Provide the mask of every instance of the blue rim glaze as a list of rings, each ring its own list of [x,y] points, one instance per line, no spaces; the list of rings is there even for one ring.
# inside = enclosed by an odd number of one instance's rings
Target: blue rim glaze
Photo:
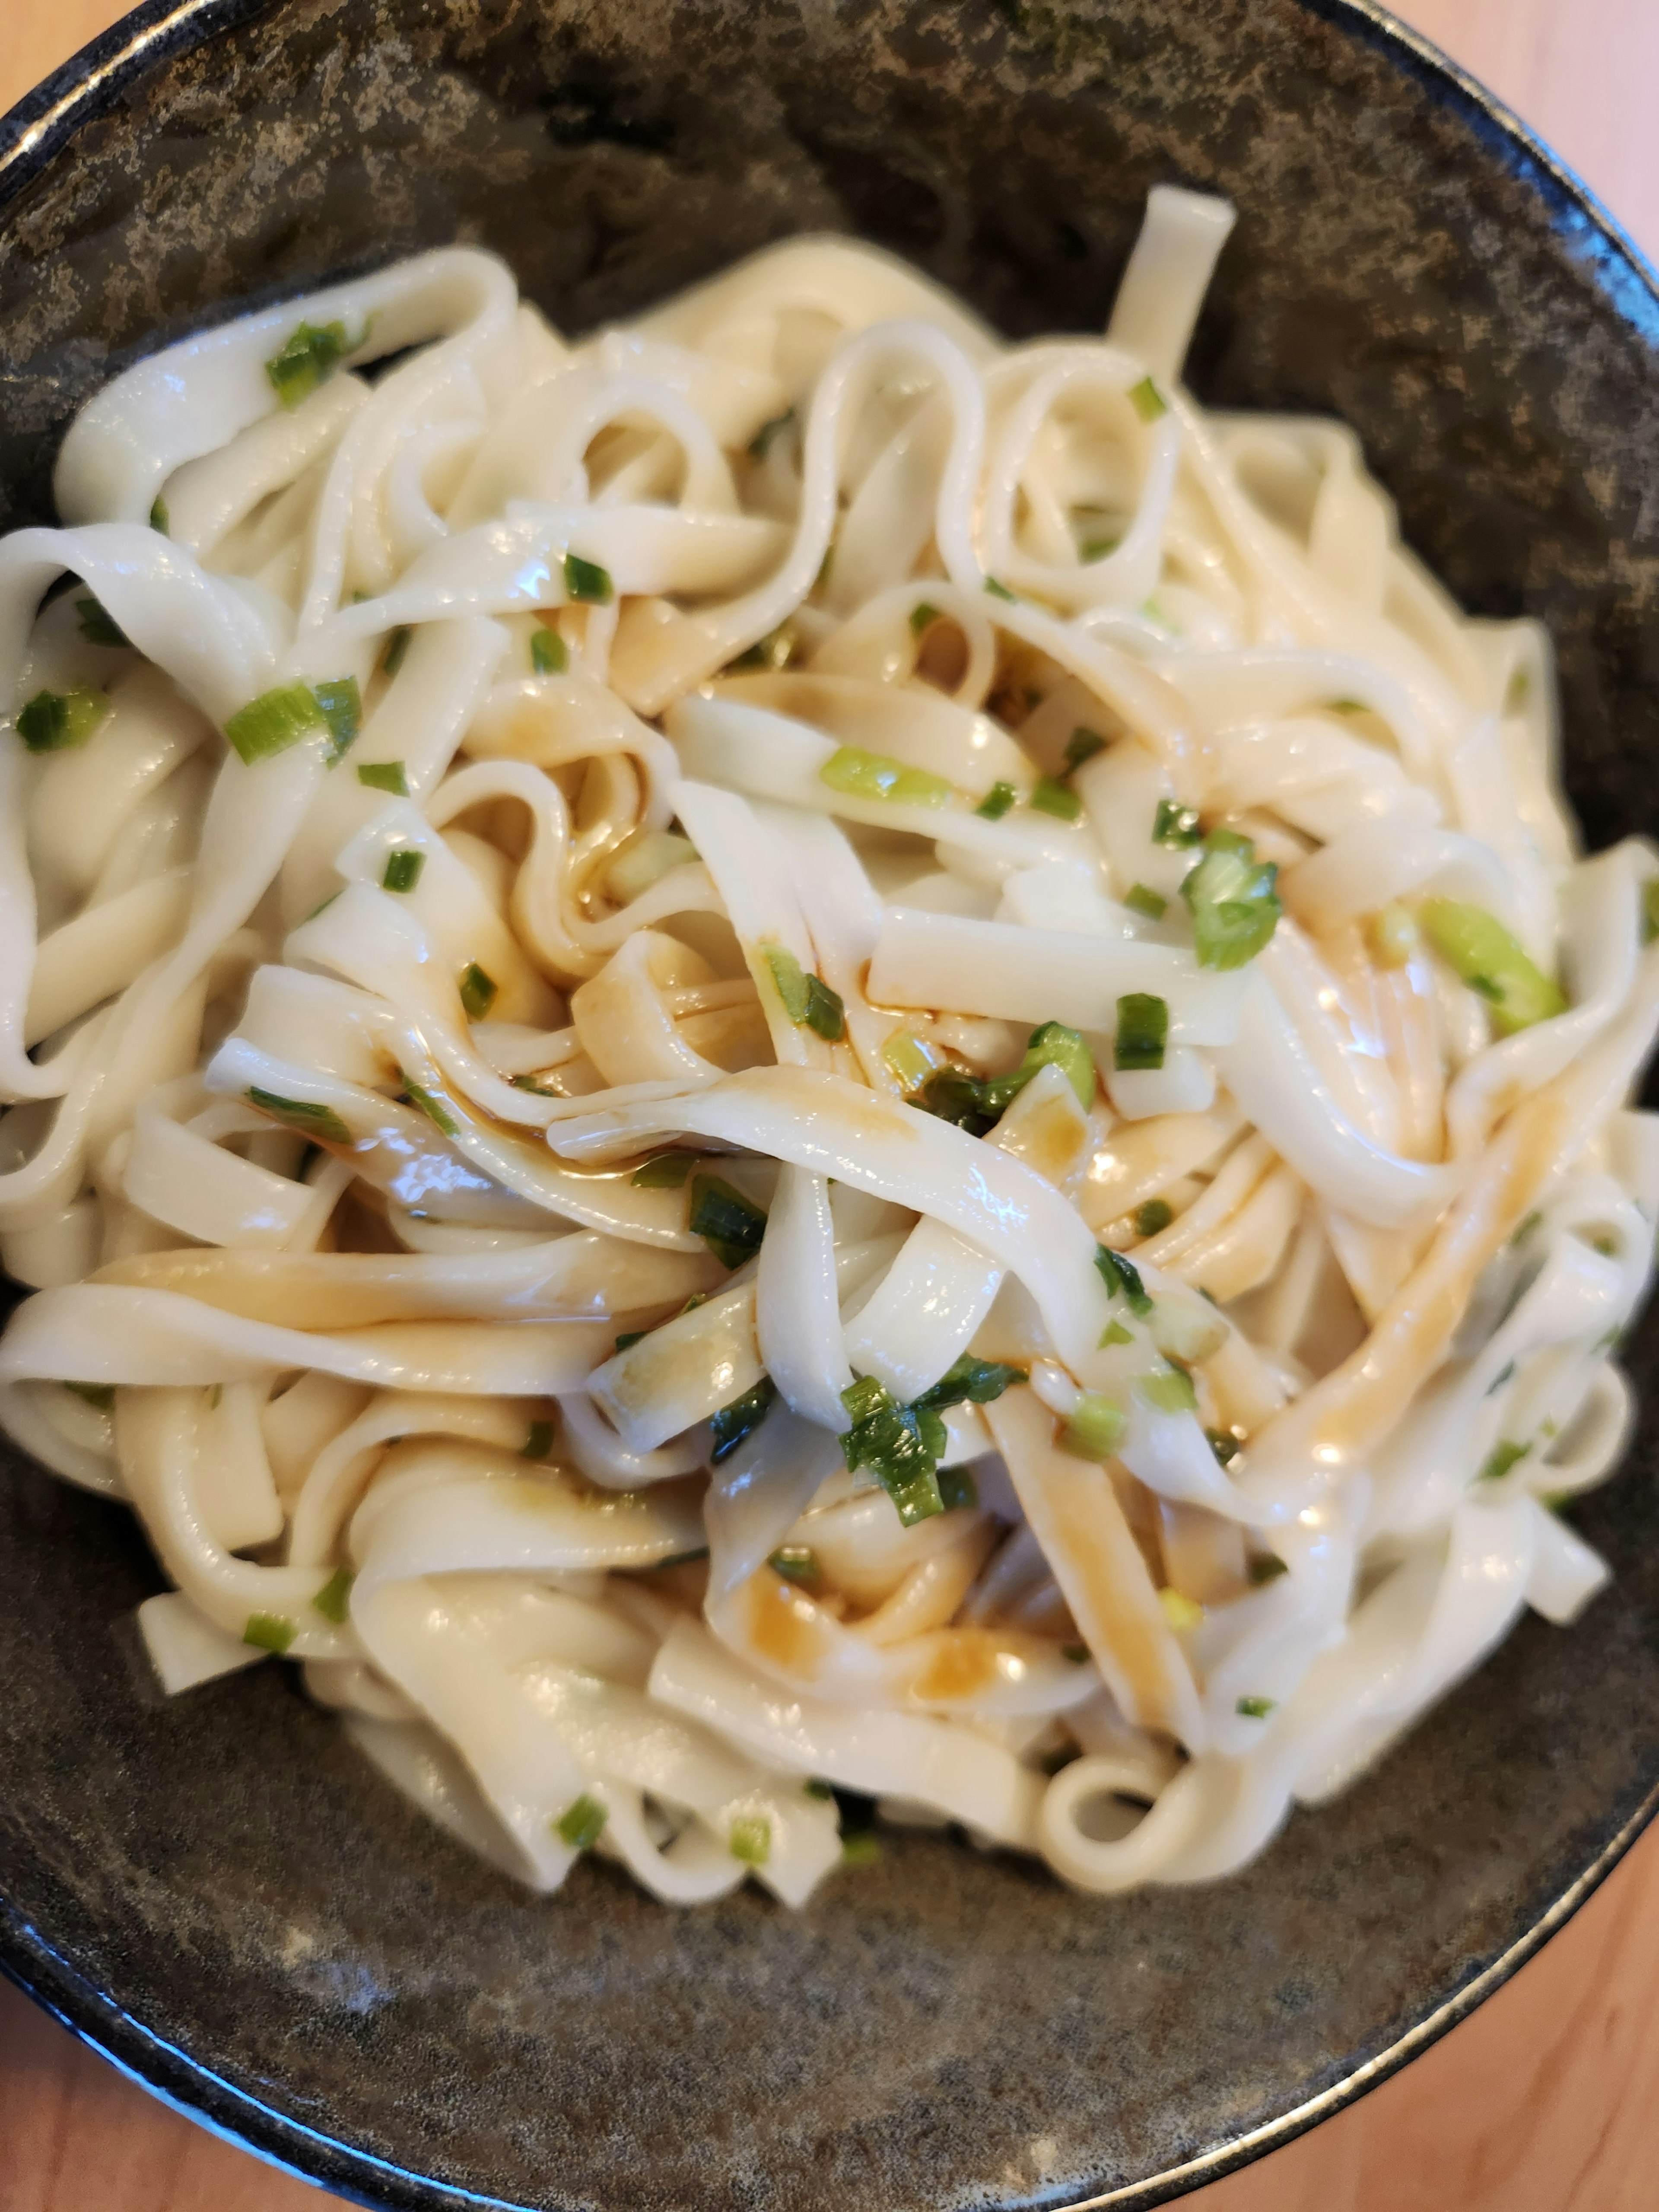
[[[521,2205],[434,2181],[294,2121],[158,2036],[85,1978],[48,1937],[0,1900],[0,1972],[93,2051],[165,2106],[277,2170],[365,2206],[407,2212],[524,2212]],[[1659,273],[1583,180],[1493,94],[1427,40],[1371,0],[1295,0],[1303,9],[1384,57],[1468,124],[1492,154],[1535,192],[1613,313],[1659,349]],[[1291,2142],[1386,2080],[1463,2020],[1540,1949],[1598,1888],[1659,1812],[1656,1789],[1579,1875],[1508,1950],[1382,2052],[1311,2099],[1261,2127],[1155,2176],[1056,2209],[1056,2212],[1099,2212],[1110,2206],[1145,2212],[1221,2179]],[[0,118],[0,210],[16,198],[67,146],[79,130],[106,113],[149,71],[270,11],[279,0],[145,0]]]

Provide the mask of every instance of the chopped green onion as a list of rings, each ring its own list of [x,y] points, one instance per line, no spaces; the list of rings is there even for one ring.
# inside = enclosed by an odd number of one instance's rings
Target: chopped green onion
[[[1085,540],[1081,547],[1080,557],[1083,564],[1093,564],[1117,550],[1122,541],[1121,536],[1108,536]]]
[[[1066,747],[1063,772],[1068,775],[1105,750],[1107,740],[1102,734],[1083,725],[1074,728]]]
[[[1172,1367],[1139,1379],[1139,1387],[1145,1400],[1157,1410],[1171,1414],[1197,1411],[1196,1395],[1190,1377],[1182,1368]]]
[[[1242,1696],[1237,1700],[1235,1711],[1240,1717],[1265,1720],[1276,1708],[1277,1700],[1261,1696]]]
[[[1508,929],[1489,913],[1472,905],[1438,897],[1425,901],[1421,910],[1422,922],[1431,944],[1465,983],[1491,1003],[1492,1027],[1501,1037],[1564,1012],[1567,1002],[1559,986],[1539,969]]]
[[[1252,1587],[1258,1588],[1267,1585],[1289,1571],[1287,1563],[1277,1555],[1270,1553],[1255,1554],[1249,1560],[1248,1578]]]
[[[768,1564],[774,1571],[787,1581],[799,1584],[817,1583],[821,1578],[822,1571],[816,1553],[808,1546],[789,1545],[780,1547],[770,1555]]]
[[[64,1387],[94,1407],[104,1411],[112,1410],[114,1404],[114,1386],[70,1381],[64,1382]]]
[[[543,625],[533,631],[530,642],[530,658],[534,672],[542,675],[567,672],[568,666],[568,651],[563,638],[555,630]]]
[[[538,1083],[531,1076],[520,1074],[513,1076],[509,1079],[513,1086],[534,1095],[549,1097],[557,1097],[562,1094],[550,1087]]]
[[[1154,1198],[1143,1202],[1135,1211],[1133,1217],[1137,1235],[1143,1239],[1152,1237],[1169,1226],[1174,1217],[1174,1210],[1166,1200]]]
[[[298,407],[334,371],[343,358],[363,343],[367,330],[354,341],[349,337],[343,323],[337,320],[316,326],[303,319],[276,355],[264,363],[266,374],[283,407],[290,410]]]
[[[712,1437],[711,1463],[718,1466],[732,1455],[763,1422],[776,1396],[776,1389],[769,1376],[764,1376],[749,1391],[716,1411],[709,1419]]]
[[[1345,697],[1334,700],[1328,702],[1330,711],[1344,714],[1356,714],[1369,711],[1364,702],[1352,698]]]
[[[553,1825],[559,1838],[572,1850],[581,1852],[592,1850],[603,1832],[608,1816],[606,1808],[585,1791],[577,1797]]]
[[[1096,1086],[1094,1063],[1080,1033],[1058,1022],[1048,1022],[1031,1031],[1020,1067],[1003,1076],[981,1079],[956,1070],[939,1071],[928,1079],[920,1102],[928,1112],[978,1135],[993,1126],[1026,1084],[1047,1065],[1059,1066],[1085,1109],[1093,1103]]]
[[[420,850],[403,848],[392,851],[387,857],[382,878],[382,888],[389,892],[403,894],[414,890],[424,866],[425,854]]]
[[[1017,1366],[987,1360],[966,1352],[958,1357],[944,1376],[912,1401],[915,1407],[943,1411],[963,1402],[983,1404],[995,1401],[1011,1385],[1025,1380],[1024,1370]]]
[[[1369,934],[1372,953],[1380,966],[1392,969],[1406,966],[1419,949],[1421,937],[1414,916],[1406,906],[1395,902],[1383,907],[1370,917]]]
[[[630,1178],[630,1186],[639,1188],[682,1188],[694,1168],[698,1164],[698,1155],[684,1151],[669,1151],[653,1157],[635,1170]]]
[[[1076,822],[1082,811],[1082,800],[1056,778],[1045,775],[1038,778],[1030,795],[1029,803],[1033,809],[1068,822]]]
[[[1017,798],[1016,787],[1010,781],[997,780],[985,798],[974,810],[977,817],[991,820],[1000,820],[1014,806]]]
[[[1480,1469],[1478,1479],[1481,1483],[1499,1480],[1515,1466],[1529,1455],[1532,1445],[1505,1440],[1495,1444]]]
[[[1190,1631],[1201,1626],[1205,1617],[1203,1607],[1172,1587],[1165,1586],[1158,1592],[1159,1602],[1167,1623],[1176,1633]]]
[[[1648,878],[1643,885],[1641,939],[1644,945],[1652,942],[1659,934],[1659,874]]]
[[[480,1020],[485,1017],[498,994],[498,987],[493,978],[476,963],[471,963],[464,972],[459,983],[459,994],[464,1009],[471,1020]]]
[[[1132,1332],[1119,1321],[1114,1320],[1108,1324],[1098,1341],[1098,1348],[1104,1349],[1116,1345],[1129,1344],[1135,1340]]]
[[[93,645],[112,648],[129,647],[131,641],[95,596],[89,595],[76,599],[76,605],[78,624],[83,639]]]
[[[452,1138],[459,1135],[459,1125],[444,1103],[429,1091],[419,1086],[404,1076],[403,1079],[404,1091],[409,1101],[446,1135]]]
[[[567,551],[562,564],[564,586],[568,599],[574,602],[598,605],[610,605],[614,596],[612,579],[605,568]]]
[[[410,795],[405,764],[402,760],[386,763],[359,764],[356,773],[360,783],[368,787],[383,790],[395,795],[405,797]]]
[[[382,672],[388,678],[395,677],[401,666],[408,650],[411,632],[408,626],[399,626],[391,632],[380,664]]]
[[[1240,1440],[1228,1431],[1206,1427],[1205,1434],[1218,1463],[1225,1468],[1237,1457],[1241,1447]]]
[[[1149,425],[1159,419],[1168,412],[1167,405],[1153,378],[1149,374],[1128,390],[1127,398],[1142,422]]]
[[[149,518],[149,527],[166,537],[169,531],[169,518],[167,507],[163,498],[159,494],[152,502]]]
[[[787,623],[776,627],[740,653],[726,665],[732,671],[761,671],[781,669],[787,667],[795,651],[796,637],[793,626]]]
[[[1153,841],[1161,845],[1174,848],[1192,848],[1202,842],[1198,811],[1167,799],[1159,801],[1154,821]]]
[[[1204,858],[1183,879],[1180,894],[1192,912],[1196,956],[1200,965],[1222,970],[1240,968],[1261,951],[1273,936],[1283,908],[1275,890],[1277,870],[1275,863],[1255,864],[1252,842],[1234,833],[1218,830],[1206,837]]]
[[[342,1567],[313,1595],[311,1602],[314,1610],[334,1625],[343,1625],[348,1618],[349,1593],[355,1578],[349,1569]]]
[[[803,1785],[805,1796],[819,1802],[833,1802],[835,1793],[830,1784],[817,1778],[811,1778]]]
[[[641,1340],[652,1332],[644,1329],[620,1333],[614,1338],[613,1354],[619,1354]]]
[[[858,798],[933,808],[946,805],[952,794],[952,786],[945,779],[927,771],[905,766],[893,758],[854,747],[840,746],[819,770],[819,780],[834,791]]]
[[[355,741],[360,732],[362,721],[362,702],[356,678],[347,677],[316,684],[313,688],[319,706],[333,737],[332,760],[338,761]]]
[[[743,1815],[732,1820],[729,1832],[729,1849],[732,1856],[744,1864],[758,1868],[769,1863],[771,1848],[771,1822],[765,1815]]]
[[[1146,1291],[1138,1270],[1128,1259],[1105,1246],[1097,1244],[1094,1261],[1109,1292],[1124,1295],[1133,1313],[1143,1319],[1151,1315],[1154,1301]]]
[[[1061,1449],[1073,1455],[1096,1462],[1114,1455],[1127,1429],[1127,1417],[1122,1407],[1109,1395],[1096,1391],[1084,1391],[1067,1419],[1059,1440]]]
[[[793,424],[796,419],[796,410],[792,407],[783,413],[764,422],[750,441],[747,449],[750,457],[757,460],[765,459],[774,441],[782,432]]]
[[[1167,1002],[1160,996],[1139,993],[1123,995],[1117,1000],[1117,1024],[1114,1050],[1115,1067],[1119,1071],[1162,1070],[1164,1063],[1169,1015]]]
[[[923,600],[913,607],[908,620],[913,636],[919,637],[933,623],[942,618],[939,609]]]
[[[1152,921],[1161,919],[1167,908],[1168,902],[1164,896],[1143,884],[1136,883],[1125,895],[1123,904],[1131,910]]]
[[[838,1042],[846,1033],[844,1001],[814,973],[804,970],[797,958],[782,945],[769,942],[761,948],[785,1011],[794,1025],[808,1027],[828,1042]]]
[[[525,1443],[520,1449],[520,1456],[528,1461],[543,1462],[547,1460],[551,1451],[554,1437],[554,1423],[544,1419],[532,1422],[529,1427]]]
[[[938,1469],[936,1480],[945,1510],[976,1510],[979,1502],[975,1482],[969,1468],[963,1465]]]
[[[927,1083],[934,1073],[938,1064],[930,1049],[911,1033],[899,1030],[889,1036],[881,1047],[881,1058],[907,1093],[915,1091]]]
[[[987,576],[984,580],[984,592],[1006,603],[1016,603],[1017,596],[1014,592],[994,577]]]
[[[257,1613],[249,1616],[243,1632],[242,1643],[280,1656],[286,1653],[300,1632],[295,1623],[283,1616]]]
[[[768,1220],[764,1210],[720,1177],[701,1172],[692,1177],[689,1226],[692,1233],[701,1237],[727,1268],[737,1268],[760,1249]]]
[[[244,1096],[261,1111],[296,1128],[310,1139],[347,1146],[351,1140],[349,1129],[337,1112],[329,1106],[313,1102],[288,1099],[256,1086],[249,1086]]]
[[[323,733],[333,737],[333,727],[316,693],[306,683],[295,682],[268,690],[237,711],[225,724],[225,737],[248,766],[283,752],[308,738]]]
[[[844,1836],[842,1842],[841,1863],[847,1869],[858,1869],[876,1863],[882,1855],[880,1840],[872,1829],[861,1829]]]
[[[902,1524],[908,1527],[945,1510],[937,1478],[937,1461],[947,1444],[947,1432],[939,1411],[926,1406],[901,1406],[874,1377],[860,1377],[840,1394],[851,1425],[840,1440],[849,1474],[866,1465],[894,1500]]]
[[[110,710],[110,702],[103,692],[87,687],[77,687],[64,694],[45,690],[36,693],[17,714],[15,726],[27,748],[36,754],[79,747],[89,739]]]

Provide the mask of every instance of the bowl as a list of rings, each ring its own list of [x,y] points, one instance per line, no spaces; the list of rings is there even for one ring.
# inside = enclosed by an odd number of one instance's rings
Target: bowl
[[[1531,1620],[1372,1773],[1221,1884],[1107,1899],[1070,1894],[1036,1866],[912,1831],[796,1917],[752,1892],[678,1915],[588,1863],[555,1899],[530,1899],[406,1808],[276,1668],[164,1701],[151,1690],[125,1624],[159,1576],[128,1516],[9,1455],[0,1486],[0,1960],[44,2004],[151,2089],[261,2154],[371,2204],[716,2212],[1159,2203],[1277,2144],[1382,2078],[1462,2015],[1558,1927],[1640,1831],[1659,1794],[1659,1395],[1652,1394],[1626,1470],[1581,1516],[1617,1577],[1575,1632]],[[776,237],[808,228],[853,230],[911,258],[1012,335],[1102,326],[1150,184],[1170,179],[1230,194],[1241,213],[1196,341],[1191,380],[1213,404],[1330,411],[1355,425],[1415,547],[1473,611],[1545,617],[1561,658],[1568,787],[1592,843],[1659,822],[1659,303],[1650,273],[1571,179],[1475,88],[1371,8],[1328,0],[153,0],[58,74],[0,127],[1,524],[46,519],[52,454],[73,408],[137,354],[254,303],[456,237],[496,248],[557,323],[576,331],[631,312]],[[1638,1385],[1654,1374],[1652,1319],[1629,1348]]]

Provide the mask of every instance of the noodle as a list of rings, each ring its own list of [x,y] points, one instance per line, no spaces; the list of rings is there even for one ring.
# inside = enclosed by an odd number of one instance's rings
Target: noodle
[[[1638,839],[1584,860],[1558,792],[1548,643],[1536,625],[1468,621],[1407,557],[1351,435],[1324,422],[1204,414],[1177,379],[1231,210],[1158,188],[1105,337],[1006,347],[912,271],[836,239],[780,245],[633,324],[568,344],[485,254],[452,248],[225,325],[128,369],[71,426],[56,477],[64,522],[0,544],[0,1258],[30,1291],[0,1340],[0,1423],[60,1476],[134,1507],[172,1584],[138,1618],[167,1691],[285,1656],[383,1772],[462,1841],[543,1890],[594,1850],[681,1905],[757,1878],[795,1906],[845,1857],[836,1790],[1024,1852],[1094,1891],[1216,1877],[1370,1763],[1532,1608],[1565,1626],[1608,1575],[1560,1510],[1616,1464],[1630,1417],[1615,1346],[1646,1292],[1659,1206],[1659,1121],[1626,1104],[1659,1031],[1659,858]]]

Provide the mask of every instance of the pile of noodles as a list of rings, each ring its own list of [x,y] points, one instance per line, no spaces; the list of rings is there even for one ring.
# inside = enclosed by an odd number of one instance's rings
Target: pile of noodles
[[[133,1505],[173,1587],[139,1609],[149,1658],[169,1692],[283,1654],[392,1780],[470,1844],[544,1890],[593,1849],[674,1903],[719,1896],[752,1873],[790,1905],[873,1843],[857,1806],[1033,1853],[1091,1890],[1218,1875],[1357,1773],[1532,1607],[1565,1625],[1607,1577],[1560,1509],[1615,1462],[1629,1401],[1613,1352],[1647,1284],[1659,1185],[1655,1120],[1625,1105],[1659,1023],[1655,854],[1636,840],[1583,860],[1556,788],[1552,671],[1536,625],[1466,621],[1406,553],[1349,433],[1323,422],[1205,414],[1177,379],[1229,210],[1158,191],[1106,336],[1008,346],[906,268],[836,239],[774,248],[636,322],[567,344],[484,253],[440,251],[181,343],[123,373],[74,422],[56,476],[64,523],[0,543],[0,1255],[27,1296],[0,1343],[0,1422],[61,1476]]]

